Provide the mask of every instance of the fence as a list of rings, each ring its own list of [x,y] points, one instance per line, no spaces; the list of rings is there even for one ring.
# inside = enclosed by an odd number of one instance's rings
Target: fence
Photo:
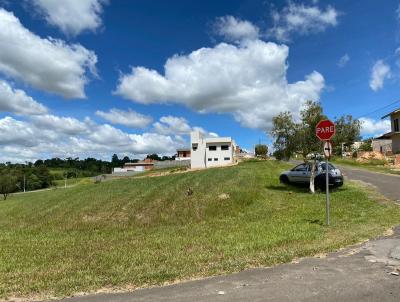
[[[168,161],[160,161],[154,162],[154,169],[170,168],[179,167],[190,167],[191,163],[191,161],[189,160],[172,160]]]

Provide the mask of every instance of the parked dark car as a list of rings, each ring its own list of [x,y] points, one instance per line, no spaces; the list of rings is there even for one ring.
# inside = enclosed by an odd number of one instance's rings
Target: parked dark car
[[[283,172],[280,176],[280,182],[287,184],[309,184],[310,182],[312,163],[303,163],[298,165],[292,169],[288,171]],[[321,161],[322,162],[317,162],[315,174],[315,187],[321,189],[325,189],[326,185],[326,163]],[[329,187],[339,187],[343,185],[343,176],[340,170],[330,163],[328,163],[329,177]]]

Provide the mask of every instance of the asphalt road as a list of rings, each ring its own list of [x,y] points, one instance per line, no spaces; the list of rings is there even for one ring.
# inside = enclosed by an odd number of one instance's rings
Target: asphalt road
[[[355,180],[359,180],[364,182],[376,188],[380,192],[388,198],[396,201],[399,200],[400,202],[400,176],[380,173],[371,172],[369,171],[351,168],[340,166],[340,169],[347,178]]]
[[[351,247],[336,253],[332,253],[323,258],[304,258],[300,262],[281,265],[269,268],[253,269],[230,275],[214,277],[202,280],[185,282],[168,286],[137,290],[129,293],[98,294],[70,298],[62,300],[69,302],[92,302],[165,301],[330,301],[378,301],[382,302],[391,301],[400,301],[400,228],[397,228],[392,236],[378,239],[362,245]],[[400,177],[345,168],[343,170],[346,177],[366,182],[374,186],[389,198],[396,200],[400,199]]]

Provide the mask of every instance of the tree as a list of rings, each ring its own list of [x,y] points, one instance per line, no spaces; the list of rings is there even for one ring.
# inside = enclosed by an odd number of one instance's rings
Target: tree
[[[278,160],[289,160],[292,155],[296,150],[296,129],[297,127],[290,112],[284,112],[273,118],[273,127],[271,131],[271,135],[276,139],[273,145],[275,150],[274,155]]]
[[[34,173],[35,173],[38,178],[41,182],[42,183],[41,187],[44,188],[46,188],[52,185],[53,184],[52,180],[52,176],[50,173],[49,169],[45,166],[41,165],[43,166],[39,166]]]
[[[318,123],[322,120],[326,119],[326,117],[323,113],[323,109],[321,103],[312,101],[307,101],[304,108],[300,113],[301,121],[298,127],[298,131],[296,135],[298,140],[298,147],[302,154],[304,160],[310,159],[312,160],[310,182],[310,190],[313,194],[315,191],[314,181],[316,169],[316,162],[319,158],[318,155],[321,151],[322,147],[321,143],[319,139],[315,134],[315,130]],[[308,159],[307,156],[311,156]]]
[[[272,135],[275,139],[274,146],[275,150],[274,155],[279,159],[289,159],[294,152],[301,152],[304,160],[306,161],[308,155],[314,155],[310,158],[313,160],[311,177],[310,180],[310,190],[314,193],[314,179],[316,163],[317,158],[316,154],[320,153],[322,148],[322,144],[316,136],[315,131],[317,124],[322,120],[327,119],[323,112],[322,106],[319,102],[307,101],[300,113],[300,122],[296,124],[293,120],[292,115],[288,112],[281,113],[277,116],[273,118],[273,126]]]
[[[9,194],[15,192],[17,189],[17,178],[14,176],[15,175],[2,173],[0,176],[0,194],[2,194],[4,198],[4,200],[6,200]]]
[[[268,146],[263,144],[257,144],[255,147],[255,155],[257,156],[266,157],[268,153]]]
[[[296,135],[298,142],[298,148],[302,155],[305,160],[309,154],[321,153],[322,148],[321,142],[315,134],[315,130],[318,123],[322,120],[326,119],[326,117],[323,113],[323,108],[319,102],[307,101],[303,110],[300,112],[301,120],[298,126]]]
[[[124,164],[130,162],[130,158],[127,156],[126,156],[122,159],[122,163]]]
[[[361,151],[373,151],[372,146],[372,139],[370,138],[365,140],[364,140],[361,145],[359,149]]]
[[[40,166],[44,164],[43,160],[39,160],[41,159],[37,160],[34,164],[35,168],[36,167]]]
[[[157,160],[155,161],[159,161],[162,159],[157,155],[159,154],[150,154],[149,156],[148,154],[146,158],[148,159]]]
[[[353,118],[352,115],[345,115],[335,120],[336,132],[335,136],[333,138],[333,146],[335,155],[342,155],[342,143],[346,146],[350,146],[356,141],[360,139],[360,135],[361,123],[359,120]]]
[[[26,190],[28,191],[40,189],[42,188],[42,183],[38,177],[34,174],[31,174],[26,177]]]
[[[120,165],[120,161],[117,155],[118,154],[114,154],[113,153],[112,158],[111,162],[113,167],[116,167]]]

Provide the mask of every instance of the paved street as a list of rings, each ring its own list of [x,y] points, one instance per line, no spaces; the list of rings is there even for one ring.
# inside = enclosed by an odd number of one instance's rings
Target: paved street
[[[400,266],[400,228],[397,228],[392,236],[379,239],[320,258],[306,258],[297,263],[284,264],[275,267],[247,270],[233,275],[215,277],[197,281],[191,281],[169,286],[138,290],[131,293],[107,294],[92,295],[67,299],[64,301],[73,302],[111,301],[116,302],[139,301],[364,301],[400,301],[400,277],[396,268]],[[396,200],[400,199],[400,177],[344,168],[344,174],[350,178],[364,181],[374,186],[389,198]]]
[[[350,179],[356,180],[360,180],[373,186],[380,192],[388,198],[394,200],[400,200],[400,176],[396,175],[392,175],[380,173],[376,173],[364,170],[357,169],[345,167],[340,167],[346,177]]]

